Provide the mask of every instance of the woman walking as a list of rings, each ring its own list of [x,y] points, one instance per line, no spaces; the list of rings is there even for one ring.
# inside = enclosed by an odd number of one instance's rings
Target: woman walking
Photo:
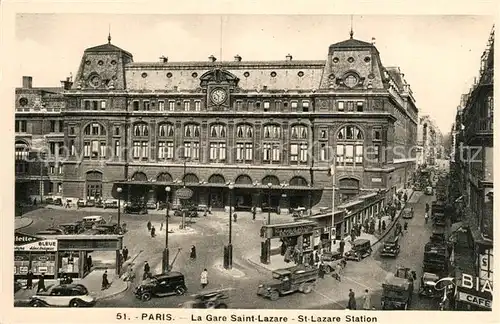
[[[208,284],[208,272],[206,268],[202,271],[202,272],[200,276],[200,281],[202,289],[204,289]]]

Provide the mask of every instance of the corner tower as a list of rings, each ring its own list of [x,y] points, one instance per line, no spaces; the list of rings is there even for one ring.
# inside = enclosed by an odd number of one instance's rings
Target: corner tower
[[[77,90],[93,89],[98,90],[122,90],[126,88],[125,71],[124,67],[128,63],[133,62],[133,58],[132,54],[116,46],[111,44],[111,36],[108,36],[108,43],[86,49],[84,52],[72,89]]]

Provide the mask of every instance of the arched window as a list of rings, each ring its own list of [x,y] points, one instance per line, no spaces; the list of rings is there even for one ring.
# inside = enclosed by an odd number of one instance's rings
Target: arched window
[[[143,172],[138,171],[133,174],[131,178],[132,181],[148,181],[148,179],[145,173]]]
[[[253,126],[249,124],[239,124],[236,128],[236,163],[243,163],[247,164],[253,162],[253,152],[254,148],[253,143]]]
[[[169,173],[165,172],[159,173],[156,179],[157,182],[172,182],[172,177]]]
[[[199,183],[199,179],[196,175],[192,173],[189,173],[184,176],[183,181],[186,183]]]
[[[273,175],[267,175],[269,176],[265,176],[262,180],[262,184],[267,186],[270,182],[272,185],[276,185],[278,186],[280,185],[280,181],[279,178]]]
[[[183,153],[183,157],[192,160],[199,160],[200,142],[200,126],[196,124],[189,123],[184,125],[184,132]]]
[[[174,136],[175,134],[174,129],[174,125],[170,123],[161,123],[158,128],[158,134],[159,138],[157,151],[158,153],[158,160],[172,160],[174,157]]]
[[[350,198],[351,197],[355,196],[359,193],[359,189],[360,185],[358,180],[354,178],[344,178],[339,180],[339,188],[342,200],[346,200]]]
[[[240,175],[235,179],[235,184],[246,184],[250,185],[252,184],[252,180],[248,175],[244,174]]]
[[[279,163],[281,159],[282,148],[281,137],[281,127],[278,125],[265,125],[263,128],[263,136],[264,140],[263,143],[262,158],[262,162],[266,164]]]
[[[336,161],[338,165],[351,166],[363,166],[364,146],[364,137],[362,132],[360,128],[356,126],[348,125],[343,127],[338,131],[336,139],[337,139],[336,154]]]
[[[149,156],[149,138],[148,140],[149,132],[149,125],[145,123],[141,122],[142,123],[137,123],[133,125],[133,136],[134,138],[132,142],[133,148],[133,158],[137,160],[141,159],[142,160],[148,160]]]
[[[308,141],[308,127],[303,125],[295,125],[291,127],[290,138],[290,148],[289,152],[290,156],[290,164],[307,164],[309,154],[308,150],[309,146]]]
[[[134,124],[133,128],[134,136],[139,137],[145,137],[149,136],[149,126],[145,123],[136,123],[138,124]]]
[[[281,127],[277,125],[266,125],[265,127],[264,125],[263,134],[265,139],[280,139],[281,137]]]
[[[289,182],[290,185],[293,186],[308,186],[308,183],[306,179],[300,176],[294,176]]]
[[[300,125],[296,125],[291,127],[291,139],[307,139],[308,137],[308,127],[306,126]]]
[[[217,184],[224,184],[225,182],[225,177],[219,174],[215,174],[209,177],[211,178],[208,179],[208,183]]]
[[[83,139],[82,143],[83,145],[84,159],[94,159],[105,158],[107,153],[107,144],[106,131],[104,127],[99,123],[93,122],[84,127]]]
[[[210,126],[210,130],[209,157],[210,162],[220,163],[225,162],[226,158],[226,149],[227,145],[226,140],[226,132],[227,134],[226,126],[221,124],[214,124]]]

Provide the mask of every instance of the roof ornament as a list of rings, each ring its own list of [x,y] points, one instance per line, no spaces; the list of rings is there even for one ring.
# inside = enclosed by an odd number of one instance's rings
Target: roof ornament
[[[108,44],[111,44],[111,38],[110,29],[110,25],[108,25]]]
[[[350,35],[350,39],[353,39],[354,32],[353,31],[353,15],[351,15],[351,26]]]

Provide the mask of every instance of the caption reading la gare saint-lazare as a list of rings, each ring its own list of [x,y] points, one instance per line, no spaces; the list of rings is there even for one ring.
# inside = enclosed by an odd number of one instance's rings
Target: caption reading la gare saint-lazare
[[[233,314],[229,316],[220,316],[208,314],[205,316],[195,315],[191,314],[191,322],[199,322],[203,321],[214,322],[282,322],[289,322],[290,318],[285,316],[274,316],[252,315],[246,316]],[[328,316],[306,315],[298,315],[296,319],[297,322],[306,323],[324,322],[329,323],[339,323],[343,322],[360,323],[367,323],[371,322],[376,323],[378,319],[374,316],[367,316],[363,315],[357,316],[352,315],[338,316]]]

